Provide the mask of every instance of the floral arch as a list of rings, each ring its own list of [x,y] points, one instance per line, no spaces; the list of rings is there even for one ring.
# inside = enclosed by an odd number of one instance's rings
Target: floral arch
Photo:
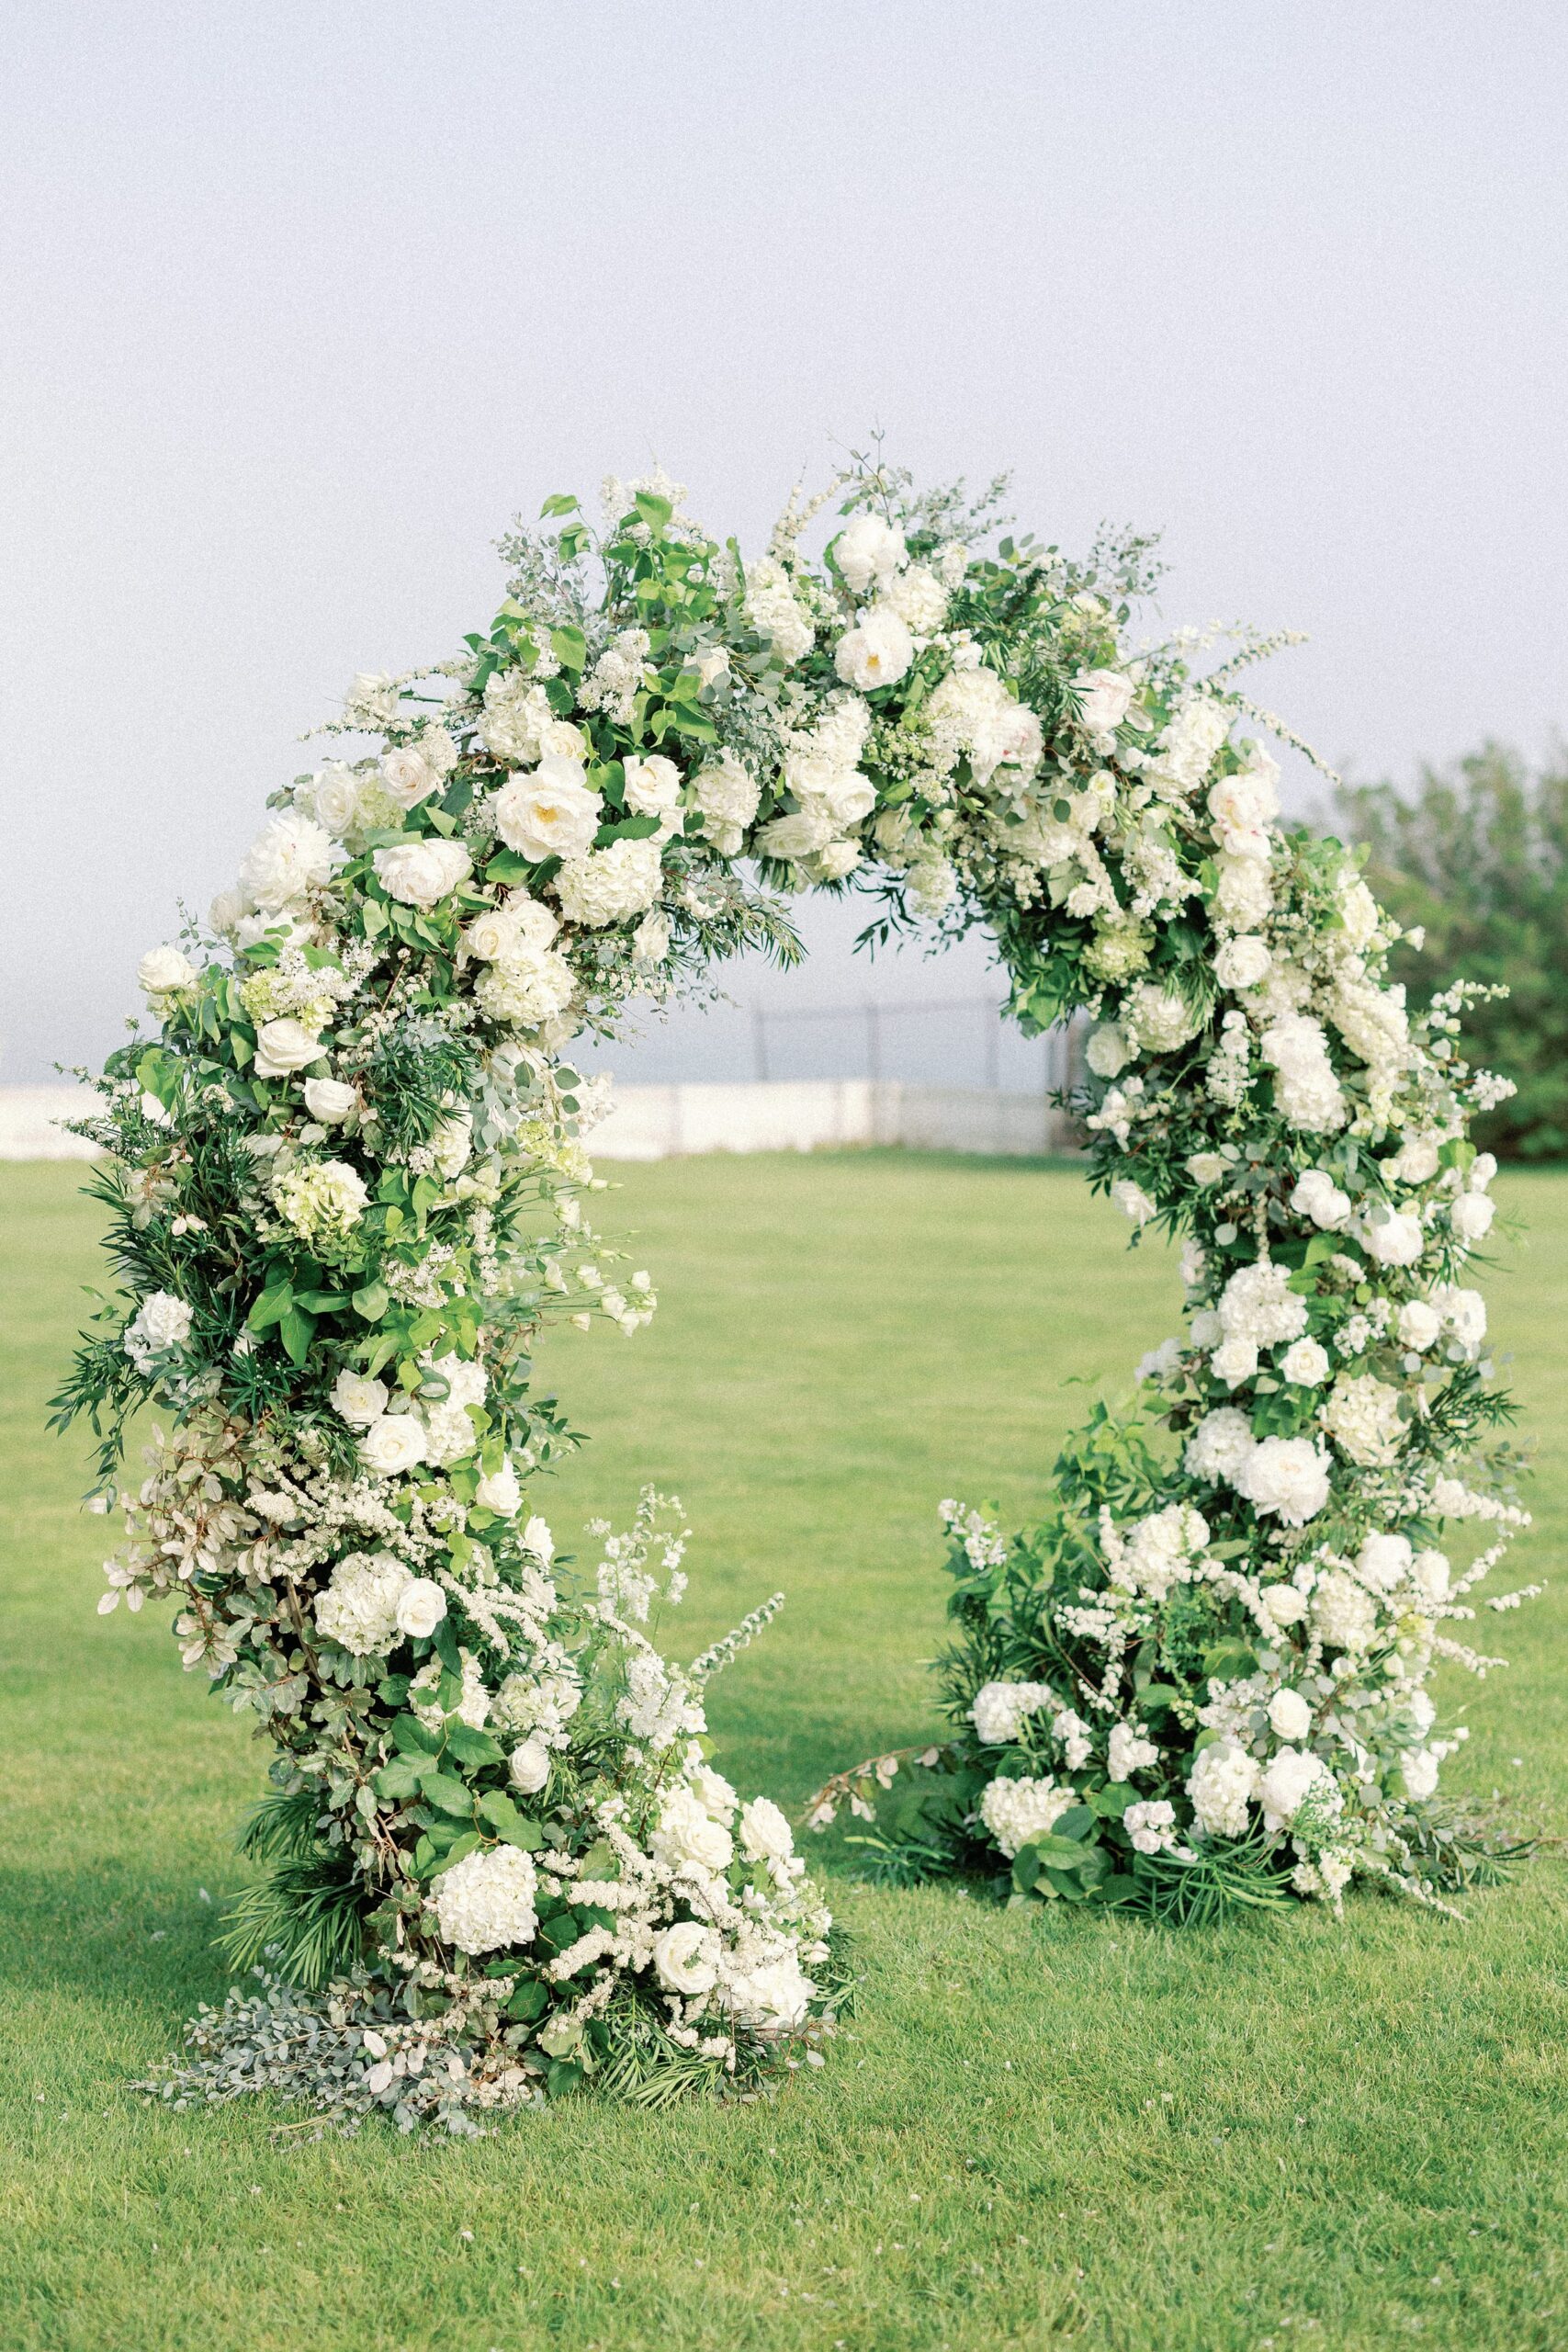
[[[273,1741],[272,1789],[246,1832],[262,1871],[234,1917],[235,1958],[274,1953],[280,1981],[204,2018],[171,2097],[294,2082],[329,2101],[453,2122],[597,2077],[626,2089],[748,2077],[830,2019],[841,1976],[828,1917],[775,1805],[741,1800],[708,1761],[702,1690],[774,1604],[685,1668],[668,1664],[643,1631],[656,1596],[679,1597],[682,1530],[655,1496],[587,1571],[558,1561],[537,1484],[568,1439],[529,1385],[531,1338],[552,1315],[644,1323],[655,1293],[595,1232],[588,1136],[600,1091],[571,1067],[570,1044],[748,945],[793,954],[788,896],[811,888],[869,892],[878,929],[990,927],[1026,1025],[1088,1011],[1089,1176],[1132,1219],[1181,1235],[1189,1323],[1140,1366],[1140,1409],[1097,1416],[1063,1453],[1050,1518],[1018,1539],[949,1504],[956,1644],[942,1670],[955,1736],[901,1773],[889,1758],[830,1782],[812,1813],[874,1812],[886,1869],[987,1871],[1019,1894],[1184,1911],[1338,1893],[1360,1871],[1430,1900],[1463,1875],[1461,1844],[1436,1793],[1445,1734],[1427,1688],[1437,1657],[1486,1665],[1450,1628],[1520,1521],[1469,1261],[1493,1215],[1469,1120],[1505,1090],[1460,1058],[1457,987],[1416,1019],[1383,970],[1393,933],[1343,847],[1280,826],[1275,774],[1234,679],[1261,641],[1201,679],[1188,641],[1130,649],[1146,545],[1103,544],[1083,563],[991,529],[991,508],[863,464],[810,503],[793,497],[760,560],[699,528],[669,482],[608,483],[601,533],[564,497],[502,545],[513,573],[493,628],[426,673],[357,678],[334,729],[378,744],[295,779],[209,920],[139,967],[157,1029],[110,1057],[94,1120],[121,1296],[85,1340],[60,1409],[92,1413],[111,1502],[125,1419],[150,1397],[167,1412],[102,1605],[172,1600],[183,1657]],[[1445,1523],[1478,1521],[1483,1541],[1462,1569],[1443,1550]],[[802,534],[836,500],[833,535],[811,561]]]

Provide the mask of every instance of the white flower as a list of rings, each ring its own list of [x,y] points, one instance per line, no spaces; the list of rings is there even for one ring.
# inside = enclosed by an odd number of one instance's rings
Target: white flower
[[[633,933],[632,946],[634,959],[639,963],[651,966],[662,962],[669,954],[672,937],[672,928],[669,918],[656,910],[645,916]]]
[[[780,1809],[767,1798],[756,1798],[741,1807],[739,1827],[739,1843],[744,1855],[755,1861],[788,1862],[794,1856],[793,1837],[788,1820]]]
[[[687,1775],[689,1783],[706,1810],[716,1818],[728,1824],[733,1818],[739,1801],[735,1790],[724,1778],[705,1763],[698,1763],[690,1768]]]
[[[331,1403],[341,1418],[354,1427],[367,1428],[385,1414],[389,1401],[389,1391],[380,1380],[363,1376],[345,1366],[339,1374],[331,1393]]]
[[[885,588],[908,559],[903,532],[870,513],[854,515],[832,543],[832,552],[841,577],[853,593],[863,595],[874,582]]]
[[[717,1981],[716,1949],[717,1939],[713,1930],[695,1920],[687,1920],[670,1926],[654,1938],[652,1947],[653,1963],[660,1983],[670,1991],[687,1998],[695,1998],[708,1992]]]
[[[668,838],[682,830],[681,798],[682,780],[679,769],[667,756],[658,754],[644,758],[627,755],[624,763],[626,808],[634,814],[656,816],[660,821],[660,841]]]
[[[353,1087],[333,1079],[310,1079],[305,1081],[302,1091],[306,1106],[312,1118],[324,1125],[340,1125],[349,1119],[357,1106],[357,1094]]]
[[[1273,1832],[1290,1824],[1325,1770],[1318,1757],[1287,1746],[1272,1758],[1259,1782],[1258,1794],[1264,1810],[1265,1828]]]
[[[713,1818],[691,1787],[678,1784],[667,1797],[650,1843],[656,1859],[673,1873],[705,1877],[727,1871],[733,1855],[733,1840],[728,1829]]]
[[[509,1455],[503,1459],[498,1470],[483,1474],[478,1481],[476,1501],[482,1508],[505,1518],[513,1518],[522,1505],[522,1489],[516,1470]]]
[[[549,1746],[541,1733],[536,1732],[511,1752],[508,1766],[509,1776],[513,1786],[524,1794],[536,1793],[547,1782],[551,1769]]]
[[[1472,1244],[1483,1238],[1490,1229],[1495,1215],[1495,1205],[1484,1193],[1466,1193],[1454,1199],[1449,1210],[1450,1227],[1457,1237],[1466,1244]]]
[[[1180,1369],[1182,1351],[1181,1341],[1172,1337],[1160,1343],[1157,1348],[1145,1353],[1135,1369],[1134,1379],[1139,1382],[1165,1380],[1173,1377]]]
[[[475,998],[487,1016],[499,1023],[524,1028],[535,1027],[563,1012],[571,1001],[575,985],[570,967],[559,954],[518,943],[483,974],[475,989]]]
[[[1363,1540],[1357,1555],[1355,1566],[1358,1576],[1372,1590],[1384,1593],[1393,1590],[1410,1574],[1413,1554],[1409,1539],[1397,1533],[1371,1532]]]
[[[1214,1185],[1227,1173],[1230,1163],[1217,1151],[1200,1151],[1190,1156],[1185,1164],[1187,1173],[1196,1184],[1205,1188]]]
[[[279,1213],[307,1241],[341,1241],[361,1219],[369,1203],[368,1190],[355,1170],[344,1161],[330,1160],[294,1165],[276,1179],[272,1193]]]
[[[1277,1634],[1300,1622],[1306,1612],[1308,1604],[1304,1595],[1293,1585],[1280,1583],[1263,1586],[1259,1593],[1259,1608],[1270,1629]]]
[[[1303,1386],[1318,1386],[1328,1375],[1331,1363],[1326,1351],[1317,1340],[1306,1338],[1295,1341],[1287,1349],[1279,1365],[1285,1380],[1292,1385]]]
[[[1188,1475],[1196,1478],[1225,1483],[1236,1487],[1256,1447],[1248,1417],[1234,1408],[1224,1407],[1209,1413],[1193,1430],[1182,1456]]]
[[[1266,917],[1273,904],[1272,880],[1267,864],[1253,858],[1224,855],[1217,862],[1217,880],[1214,900],[1218,915],[1237,931],[1252,931]]]
[[[379,763],[380,779],[387,795],[400,810],[409,811],[437,790],[457,759],[455,746],[444,729],[430,729],[411,743],[385,751]]]
[[[1446,1283],[1435,1286],[1430,1295],[1431,1305],[1442,1317],[1443,1325],[1457,1344],[1471,1353],[1478,1352],[1487,1329],[1487,1312],[1483,1296],[1474,1290]]]
[[[870,608],[857,627],[845,634],[839,641],[834,657],[836,673],[845,683],[864,693],[892,684],[906,674],[914,658],[914,643],[908,628],[890,605],[879,605]]]
[[[586,786],[582,765],[571,758],[551,753],[528,775],[513,777],[496,795],[492,803],[498,834],[507,847],[536,863],[552,857],[567,859],[583,856],[592,847],[602,819],[603,798]]]
[[[1108,1080],[1116,1078],[1134,1056],[1124,1033],[1117,1023],[1100,1023],[1091,1032],[1085,1049],[1086,1065],[1093,1075]]]
[[[397,843],[375,851],[372,863],[377,876],[391,899],[427,910],[457,889],[471,872],[471,854],[462,842],[433,837]]]
[[[1179,994],[1155,982],[1139,982],[1129,991],[1122,1009],[1123,1023],[1144,1048],[1158,1053],[1176,1050],[1195,1036],[1201,1021]]]
[[[1267,976],[1272,960],[1267,944],[1257,934],[1244,933],[1233,936],[1221,946],[1214,962],[1215,978],[1220,986],[1234,991],[1250,989],[1258,986]]]
[[[275,817],[248,850],[240,867],[239,888],[250,904],[265,913],[276,913],[297,903],[307,892],[324,884],[333,873],[337,846],[324,828],[295,809],[287,809]]]
[[[1176,1844],[1176,1819],[1174,1806],[1168,1800],[1140,1801],[1128,1806],[1122,1818],[1134,1850],[1146,1854],[1154,1854],[1169,1849]]]
[[[397,1601],[396,1619],[398,1629],[411,1638],[429,1638],[447,1613],[446,1595],[440,1585],[431,1577],[415,1577],[402,1588]]]
[[[1353,1654],[1362,1651],[1375,1634],[1377,1623],[1376,1602],[1364,1587],[1341,1570],[1331,1570],[1320,1577],[1312,1595],[1311,1616],[1317,1636],[1325,1645]]]
[[[1371,1375],[1339,1374],[1319,1418],[1348,1460],[1363,1466],[1380,1466],[1394,1461],[1405,1430],[1400,1412],[1400,1391]]]
[[[521,1539],[525,1549],[547,1566],[553,1561],[555,1550],[553,1535],[547,1522],[542,1516],[534,1515],[525,1522]]]
[[[803,2022],[816,1988],[805,1973],[794,1950],[782,1952],[761,1964],[739,1970],[726,1967],[722,1952],[719,1996],[736,2024],[767,2033],[795,2031]]]
[[[566,860],[552,884],[563,911],[570,920],[587,927],[601,928],[644,912],[658,896],[661,878],[660,846],[656,838],[621,839],[581,858]]]
[[[283,1017],[264,1023],[258,1030],[254,1067],[256,1074],[267,1080],[289,1076],[324,1057],[325,1050],[317,1034],[292,1017]]]
[[[1262,1034],[1258,1044],[1263,1059],[1274,1069],[1276,1102],[1288,1125],[1303,1132],[1330,1133],[1346,1124],[1348,1107],[1327,1054],[1326,1035],[1319,1023],[1301,1012],[1288,1012],[1276,1019]]]
[[[941,581],[925,565],[912,564],[884,589],[882,601],[898,616],[917,637],[929,637],[941,628],[947,613],[948,594]]]
[[[185,1347],[189,1339],[193,1321],[191,1306],[172,1294],[161,1291],[149,1295],[122,1335],[122,1349],[143,1377],[150,1376],[156,1358]]]
[[[1423,1802],[1435,1795],[1438,1781],[1440,1758],[1430,1748],[1420,1747],[1406,1751],[1402,1759],[1402,1770],[1407,1794],[1415,1802]]]
[[[424,1459],[425,1441],[423,1426],[414,1414],[387,1414],[373,1422],[361,1443],[361,1456],[367,1468],[379,1475],[389,1476],[408,1470]]]
[[[694,805],[705,819],[723,827],[743,829],[754,820],[760,801],[760,787],[733,752],[726,750],[719,757],[698,772],[692,787]]]
[[[1092,735],[1099,737],[1112,735],[1125,717],[1136,691],[1134,682],[1119,672],[1103,668],[1077,672],[1068,684],[1077,698],[1082,725]]]
[[[1258,1370],[1258,1355],[1257,1342],[1247,1339],[1229,1337],[1211,1354],[1210,1364],[1214,1377],[1233,1389],[1252,1377]]]
[[[1111,1196],[1115,1204],[1139,1229],[1157,1214],[1156,1205],[1135,1182],[1124,1179],[1116,1181],[1111,1187]]]
[[[1379,928],[1380,911],[1372,893],[1351,868],[1342,873],[1337,891],[1339,917],[1350,943],[1357,949],[1363,949],[1371,943]]]
[[[1055,1695],[1045,1684],[997,1679],[984,1684],[976,1692],[968,1713],[981,1745],[1010,1745],[1015,1740],[1027,1715],[1055,1703]]]
[[[360,782],[353,768],[342,762],[330,762],[310,779],[309,797],[310,809],[318,822],[335,837],[342,841],[354,830],[360,809]]]
[[[1380,1264],[1404,1268],[1416,1263],[1423,1251],[1424,1235],[1420,1220],[1415,1216],[1395,1211],[1367,1216],[1360,1225],[1359,1237],[1367,1254]]]
[[[186,989],[195,983],[198,976],[197,969],[180,949],[169,944],[152,949],[141,958],[137,967],[138,985],[151,998]]]
[[[816,638],[812,619],[794,595],[790,575],[779,562],[769,557],[745,566],[745,616],[758,634],[771,640],[773,652],[785,667],[791,666],[811,651]]]
[[[1276,1515],[1287,1526],[1303,1526],[1325,1507],[1329,1498],[1329,1460],[1321,1447],[1307,1439],[1272,1436],[1258,1442],[1234,1480],[1235,1487],[1260,1516]]]
[[[1247,1807],[1257,1790],[1258,1772],[1253,1758],[1234,1744],[1221,1740],[1204,1747],[1196,1756],[1186,1787],[1199,1827],[1207,1835],[1237,1838],[1246,1834],[1248,1825]]]
[[[374,1555],[352,1554],[338,1563],[325,1589],[315,1597],[314,1614],[321,1634],[359,1657],[384,1653],[392,1645],[399,1628],[399,1601],[405,1589],[413,1581],[406,1566],[393,1555],[384,1552]]]
[[[1310,1706],[1297,1690],[1282,1687],[1272,1696],[1268,1708],[1269,1721],[1273,1731],[1282,1740],[1297,1742],[1306,1737],[1311,1728],[1312,1713]]]
[[[431,1134],[428,1144],[439,1173],[450,1182],[456,1179],[467,1163],[471,1149],[473,1121],[470,1114],[462,1112],[450,1114],[438,1123]]]
[[[1108,1745],[1108,1771],[1112,1781],[1121,1782],[1129,1780],[1134,1772],[1158,1764],[1159,1749],[1136,1724],[1119,1722],[1111,1728]]]
[[[1227,1336],[1250,1340],[1261,1346],[1271,1346],[1294,1340],[1303,1332],[1309,1317],[1305,1301],[1290,1289],[1290,1270],[1265,1260],[1241,1269],[1226,1282],[1216,1307]]]
[[[1010,1860],[1032,1838],[1050,1830],[1058,1817],[1078,1801],[1071,1786],[1059,1786],[1051,1777],[993,1780],[982,1792],[978,1814],[996,1844]]]
[[[1425,1600],[1433,1604],[1439,1604],[1448,1598],[1451,1570],[1448,1557],[1438,1550],[1427,1548],[1415,1555],[1411,1564],[1411,1580]]]
[[[434,1905],[441,1935],[450,1944],[471,1957],[497,1949],[524,1947],[533,1942],[537,1924],[536,1905],[536,1874],[531,1856],[517,1848],[504,1845],[469,1854],[441,1874],[434,1883]]]
[[[1326,1171],[1314,1167],[1305,1170],[1298,1180],[1291,1195],[1289,1206],[1296,1215],[1307,1216],[1321,1230],[1340,1230],[1348,1223],[1352,1206],[1349,1196],[1335,1184]]]

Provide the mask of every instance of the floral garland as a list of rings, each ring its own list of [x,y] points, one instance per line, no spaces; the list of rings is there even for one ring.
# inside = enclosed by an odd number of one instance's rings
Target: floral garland
[[[747,2072],[830,2013],[836,1980],[825,1913],[771,1804],[742,1804],[708,1762],[700,1693],[726,1648],[678,1670],[643,1632],[656,1597],[678,1598],[682,1536],[652,1497],[588,1578],[571,1572],[524,1495],[572,1440],[529,1380],[532,1337],[552,1316],[638,1329],[655,1295],[593,1233],[585,1136],[604,1104],[566,1052],[747,945],[795,954],[786,895],[813,887],[874,894],[878,929],[992,930],[1030,1029],[1088,1007],[1091,1175],[1131,1216],[1183,1232],[1190,1323],[1141,1368],[1167,1447],[1104,1419],[1065,1460],[1057,1517],[1010,1548],[988,1521],[949,1507],[963,1641],[948,1675],[961,1740],[932,1754],[908,1846],[941,1866],[1001,1859],[1021,1890],[1095,1896],[1241,1853],[1324,1895],[1360,1866],[1424,1884],[1438,1758],[1427,1672],[1496,1544],[1457,1581],[1436,1542],[1443,1518],[1520,1523],[1458,1467],[1505,1408],[1482,1360],[1484,1308],[1460,1279],[1493,1214],[1466,1121],[1505,1090],[1457,1058],[1458,989],[1416,1021],[1382,977],[1391,930],[1340,846],[1280,831],[1269,758],[1234,736],[1238,657],[1199,684],[1186,639],[1134,654],[1124,632],[1150,571],[1144,542],[1101,546],[1084,565],[1010,537],[983,554],[992,508],[866,465],[832,487],[844,522],[814,563],[799,540],[827,500],[792,501],[760,560],[702,532],[666,481],[607,484],[602,533],[566,498],[502,545],[515,570],[494,628],[429,673],[356,679],[335,730],[379,743],[295,780],[204,928],[144,957],[139,976],[160,1027],[110,1057],[94,1121],[121,1295],[85,1341],[59,1408],[100,1428],[107,1503],[127,1417],[151,1397],[169,1410],[102,1606],[175,1597],[182,1655],[276,1742],[275,1789],[249,1832],[265,1871],[240,1909],[233,1949],[321,1984],[357,2098],[415,2116],[429,2049],[469,2085],[442,2112],[604,2078]]]

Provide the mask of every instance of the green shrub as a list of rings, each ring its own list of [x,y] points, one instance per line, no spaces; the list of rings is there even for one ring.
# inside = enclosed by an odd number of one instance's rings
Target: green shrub
[[[1346,788],[1338,797],[1335,831],[1369,847],[1368,879],[1377,896],[1405,927],[1425,926],[1425,952],[1399,945],[1391,965],[1416,1005],[1456,977],[1508,988],[1507,998],[1472,1005],[1465,1021],[1471,1057],[1513,1080],[1519,1091],[1477,1124],[1475,1137],[1500,1157],[1538,1160],[1568,1159],[1568,764],[1562,757],[1533,775],[1518,753],[1490,742],[1445,771],[1425,769],[1413,797],[1388,784]]]

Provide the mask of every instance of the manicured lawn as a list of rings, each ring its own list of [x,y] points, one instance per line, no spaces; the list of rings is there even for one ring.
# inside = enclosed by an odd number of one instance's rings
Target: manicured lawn
[[[5,1256],[0,1432],[8,1555],[0,1675],[4,2180],[0,2188],[0,2341],[20,2352],[998,2352],[1068,2344],[1100,2352],[1379,2351],[1394,2345],[1547,2352],[1568,2342],[1568,1901],[1554,1851],[1456,1927],[1361,1895],[1340,1922],[1304,1910],[1281,1925],[1178,1937],[1116,1920],[996,1910],[948,1890],[882,1894],[834,1880],[864,1971],[859,2015],[828,2059],[772,2105],[645,2114],[578,2100],[478,2143],[271,2140],[272,2117],[243,2108],[184,2116],[142,2108],[125,2086],[225,1980],[209,1938],[237,1871],[231,1834],[266,1758],[180,1668],[162,1623],[95,1616],[105,1524],[76,1512],[77,1454],[39,1426],[95,1264],[95,1219],[69,1167],[0,1168]],[[1066,1170],[869,1155],[631,1169],[605,1210],[664,1292],[650,1331],[552,1341],[547,1374],[593,1442],[542,1498],[563,1542],[593,1512],[623,1517],[645,1477],[682,1495],[694,1527],[692,1598],[663,1635],[686,1655],[780,1585],[790,1606],[713,1693],[722,1768],[794,1802],[824,1772],[931,1722],[922,1663],[942,1638],[934,1505],[950,1493],[1025,1512],[1043,1499],[1055,1442],[1098,1378],[1113,1384],[1175,1324],[1175,1275]],[[1524,1567],[1551,1578],[1568,1520],[1568,1179],[1532,1174],[1499,1188],[1530,1229],[1489,1286],[1544,1464]],[[1568,1717],[1553,1655],[1566,1603],[1558,1589],[1483,1632],[1515,1664],[1472,1689],[1464,1778],[1558,1830],[1568,1817]]]

